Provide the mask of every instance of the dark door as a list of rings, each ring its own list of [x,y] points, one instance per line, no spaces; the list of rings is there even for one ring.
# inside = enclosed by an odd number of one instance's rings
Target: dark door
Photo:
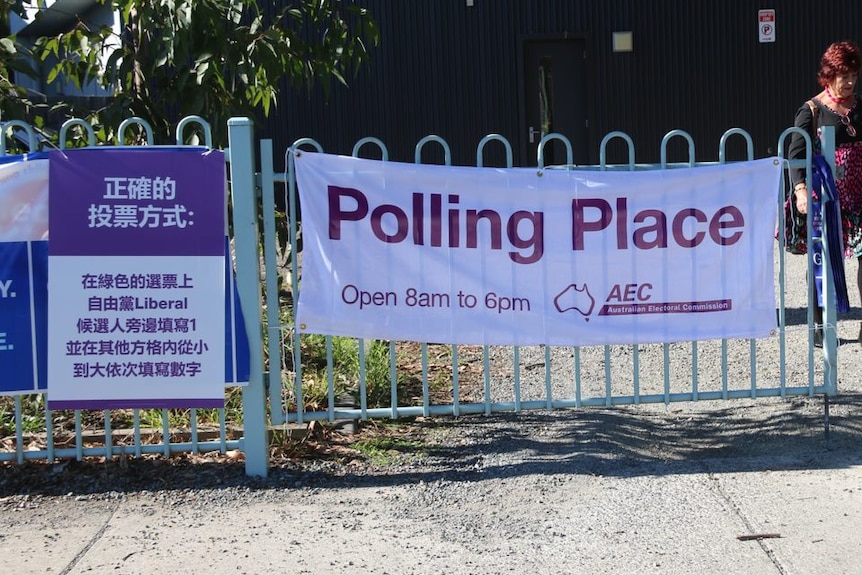
[[[574,164],[587,164],[587,120],[585,94],[586,65],[585,58],[585,42],[581,39],[526,40],[524,45],[523,62],[524,91],[520,150],[522,166],[536,166],[538,145],[544,135],[551,133],[563,134],[572,144]],[[567,163],[565,145],[558,140],[553,140],[544,150],[544,166]]]

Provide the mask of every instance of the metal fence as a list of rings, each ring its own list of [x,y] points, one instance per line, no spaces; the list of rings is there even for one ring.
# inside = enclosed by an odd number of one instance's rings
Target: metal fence
[[[781,236],[776,249],[776,272],[778,329],[774,337],[761,340],[729,340],[632,346],[507,348],[448,346],[444,352],[450,376],[443,391],[429,376],[430,343],[414,342],[413,352],[421,357],[421,395],[402,400],[403,375],[398,362],[405,343],[357,340],[358,375],[346,399],[333,362],[334,338],[326,336],[325,400],[310,408],[305,396],[315,377],[306,377],[308,337],[295,330],[292,299],[281,297],[280,282],[288,282],[293,299],[301,293],[301,224],[296,217],[298,204],[292,149],[324,150],[315,140],[303,138],[284,153],[286,173],[274,173],[272,142],[264,140],[260,145],[260,172],[243,186],[234,178],[235,202],[246,203],[253,210],[259,197],[263,229],[264,303],[267,313],[259,345],[266,346],[269,363],[266,385],[273,423],[435,416],[628,405],[750,398],[831,395],[837,392],[834,293],[826,286],[826,340],[821,357],[813,345],[811,304],[804,322],[797,318],[798,330],[789,329],[786,311],[786,254]],[[695,144],[688,133],[675,129],[661,140],[661,164],[635,164],[635,144],[624,132],[609,133],[601,142],[600,165],[575,167],[588,170],[661,170],[708,164],[695,162]],[[238,121],[231,125],[232,166],[256,164],[252,123]],[[728,140],[743,139],[746,159],[753,159],[752,138],[744,130],[731,129],[720,138],[717,163],[728,162]],[[388,364],[386,382],[370,381],[368,348],[383,345]],[[288,259],[277,251],[276,199],[283,200],[288,216]],[[482,166],[486,145],[504,146],[508,167],[512,167],[512,146],[500,135],[488,135],[477,145],[476,166]],[[355,144],[353,156],[366,152],[386,162],[388,155],[385,145],[376,138],[364,138]],[[450,164],[451,153],[444,139],[431,135],[420,140],[415,149],[415,163],[421,163],[426,145],[440,146],[445,163]],[[607,147],[620,141],[629,150],[629,163],[609,166],[605,161]],[[237,230],[237,250],[244,243],[249,257],[257,257],[258,230]],[[670,140],[683,139],[692,161],[670,163],[667,151]],[[568,163],[555,169],[571,168],[571,145],[564,135],[548,134],[540,142],[538,164],[543,169],[543,148],[552,140],[560,140],[568,151]],[[248,270],[248,298],[260,297],[257,267]],[[834,157],[834,131],[826,129],[823,151],[828,159]],[[811,145],[807,134],[791,127],[779,135],[778,150],[784,150],[792,132],[799,131]],[[776,189],[780,217],[779,226],[783,226],[783,193]],[[461,374],[472,365],[474,379],[465,386]],[[784,162],[789,167],[810,166],[810,160]],[[799,347],[788,348],[790,339]]]
[[[748,398],[831,395],[837,392],[834,294],[826,286],[826,338],[821,356],[813,347],[811,305],[798,330],[789,329],[785,298],[788,287],[783,237],[779,237],[776,259],[778,329],[774,337],[761,340],[729,340],[631,346],[559,347],[434,346],[426,342],[385,342],[356,340],[356,379],[348,384],[349,398],[334,366],[335,337],[323,337],[325,364],[322,382],[308,377],[308,338],[294,330],[294,302],[301,290],[301,227],[292,155],[284,150],[286,172],[276,174],[271,140],[256,141],[252,120],[235,117],[228,122],[231,212],[237,285],[249,337],[251,360],[250,384],[242,388],[242,429],[232,435],[224,410],[220,410],[214,437],[201,432],[196,411],[191,409],[179,425],[175,414],[162,410],[158,429],[144,427],[139,410],[133,410],[131,430],[113,430],[111,411],[101,414],[98,432],[87,429],[82,412],[73,412],[74,434],[59,446],[54,432],[56,415],[40,406],[41,421],[34,422],[21,405],[25,400],[45,406],[41,398],[13,398],[15,437],[3,440],[0,462],[70,458],[131,456],[242,450],[249,475],[266,475],[268,466],[268,432],[270,426],[304,422],[476,414]],[[686,132],[674,130],[662,139],[660,164],[636,164],[634,141],[622,132],[609,133],[601,142],[599,166],[576,166],[587,170],[661,170],[705,164],[694,162],[694,141]],[[539,169],[567,169],[571,167],[571,144],[562,134],[548,134],[539,145]],[[725,133],[719,141],[717,163],[728,162],[727,141],[741,138],[746,152],[743,159],[754,159],[751,136],[735,128]],[[503,146],[507,167],[513,166],[511,144],[499,135],[489,135],[478,142],[475,165],[482,166],[486,146]],[[567,166],[544,166],[543,149],[551,140],[560,140],[568,152]],[[415,161],[420,164],[427,146],[438,146],[447,165],[451,157],[447,141],[432,135],[421,139],[415,150]],[[352,155],[368,150],[383,161],[388,160],[386,146],[374,137],[357,141]],[[6,154],[5,127],[24,132],[32,149],[39,148],[34,131],[23,123],[6,123],[0,137],[0,153]],[[668,142],[679,139],[687,146],[691,162],[668,161]],[[630,162],[611,166],[604,159],[609,145],[625,145]],[[198,117],[184,119],[177,129],[177,145],[182,145],[184,129],[196,123],[210,146],[208,124]],[[370,349],[383,350],[385,378],[369,375]],[[834,132],[827,129],[823,148],[827,158],[834,157]],[[315,140],[301,138],[291,147],[324,151]],[[420,363],[408,374],[398,361],[408,353]],[[71,121],[63,131],[80,126],[93,146],[92,129],[82,121]],[[147,123],[131,117],[120,129],[120,133],[138,123],[152,141]],[[316,385],[323,401],[307,402],[310,385]],[[779,135],[778,150],[784,150],[794,127]],[[795,338],[805,353],[788,352],[788,342]],[[287,219],[276,219],[279,200],[283,201]],[[411,393],[404,397],[405,375],[411,376]],[[810,173],[810,160],[787,162],[792,166],[806,166]],[[442,378],[433,379],[432,363],[441,368]],[[279,250],[279,236],[286,233],[287,243]],[[783,195],[776,189],[776,201],[783,205]]]
[[[0,417],[14,420],[14,436],[3,438],[0,447],[0,462],[51,461],[66,458],[81,460],[87,457],[102,457],[109,460],[118,457],[158,454],[166,457],[177,453],[201,454],[207,452],[226,452],[242,449],[241,430],[229,420],[224,409],[219,409],[214,416],[195,409],[179,413],[165,409],[145,411],[138,409],[121,412],[109,410],[99,413],[81,411],[53,412],[46,409],[44,394],[27,394],[5,399],[6,403],[0,405]],[[29,151],[39,151],[49,145],[32,126],[20,121],[9,121],[0,126],[0,155],[7,155],[8,150],[21,147]],[[176,128],[176,146],[182,146],[187,135],[195,133],[208,148],[212,145],[211,127],[203,118],[192,116],[181,119]],[[96,145],[94,130],[90,124],[80,119],[72,119],[63,124],[59,132],[60,150],[66,147],[67,138],[76,129],[84,142],[91,147]],[[153,132],[148,123],[140,118],[128,118],[118,127],[118,137],[121,141],[128,130],[139,131],[147,145],[153,146]],[[118,422],[124,422],[121,429]]]

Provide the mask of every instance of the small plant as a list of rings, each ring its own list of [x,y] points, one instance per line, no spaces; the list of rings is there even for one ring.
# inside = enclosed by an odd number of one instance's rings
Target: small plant
[[[319,407],[328,405],[328,391],[330,376],[334,387],[334,394],[336,398],[350,397],[357,398],[360,380],[360,339],[309,334],[301,337],[301,359],[303,363],[303,397],[306,407]],[[389,347],[387,342],[376,340],[367,340],[363,343],[366,396],[376,404],[383,397],[388,398],[389,380]]]
[[[45,425],[44,396],[39,394],[21,396],[20,401],[21,406],[20,413],[21,426],[24,433],[30,433],[42,431]],[[11,397],[4,397],[0,403],[0,437],[14,435],[16,431],[16,420],[15,399]]]
[[[360,452],[374,464],[379,465],[387,465],[405,458],[419,458],[426,454],[425,446],[421,441],[390,435],[381,435],[352,443],[352,447]]]

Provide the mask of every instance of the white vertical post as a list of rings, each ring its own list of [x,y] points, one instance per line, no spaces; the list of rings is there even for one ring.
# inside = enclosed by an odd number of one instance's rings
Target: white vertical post
[[[254,149],[253,122],[248,118],[231,118],[228,122],[231,192],[233,211],[233,228],[236,257],[237,288],[250,347],[250,371],[249,382],[242,391],[244,434],[242,445],[245,456],[247,475],[265,477],[268,472],[268,449],[266,399],[263,366],[263,348],[258,226],[257,221],[257,192]]]
[[[269,361],[268,380],[270,422],[275,425],[285,424],[285,412],[282,400],[281,372],[282,358],[282,343],[280,335],[280,304],[278,286],[280,272],[277,259],[276,248],[278,243],[275,219],[276,206],[275,202],[273,153],[272,140],[265,139],[260,142],[261,205],[264,234],[264,244],[263,251],[265,262],[266,294],[267,308],[266,329]],[[296,257],[295,251],[290,246],[292,257]]]

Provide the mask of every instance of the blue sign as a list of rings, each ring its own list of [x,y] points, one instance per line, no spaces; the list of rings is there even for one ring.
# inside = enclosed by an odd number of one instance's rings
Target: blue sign
[[[235,284],[235,279],[230,260],[229,238],[225,236],[225,276],[226,280],[225,299],[225,384],[247,384],[250,376],[250,357],[248,339],[238,293]]]
[[[47,241],[0,242],[0,394],[43,392],[47,386]]]

